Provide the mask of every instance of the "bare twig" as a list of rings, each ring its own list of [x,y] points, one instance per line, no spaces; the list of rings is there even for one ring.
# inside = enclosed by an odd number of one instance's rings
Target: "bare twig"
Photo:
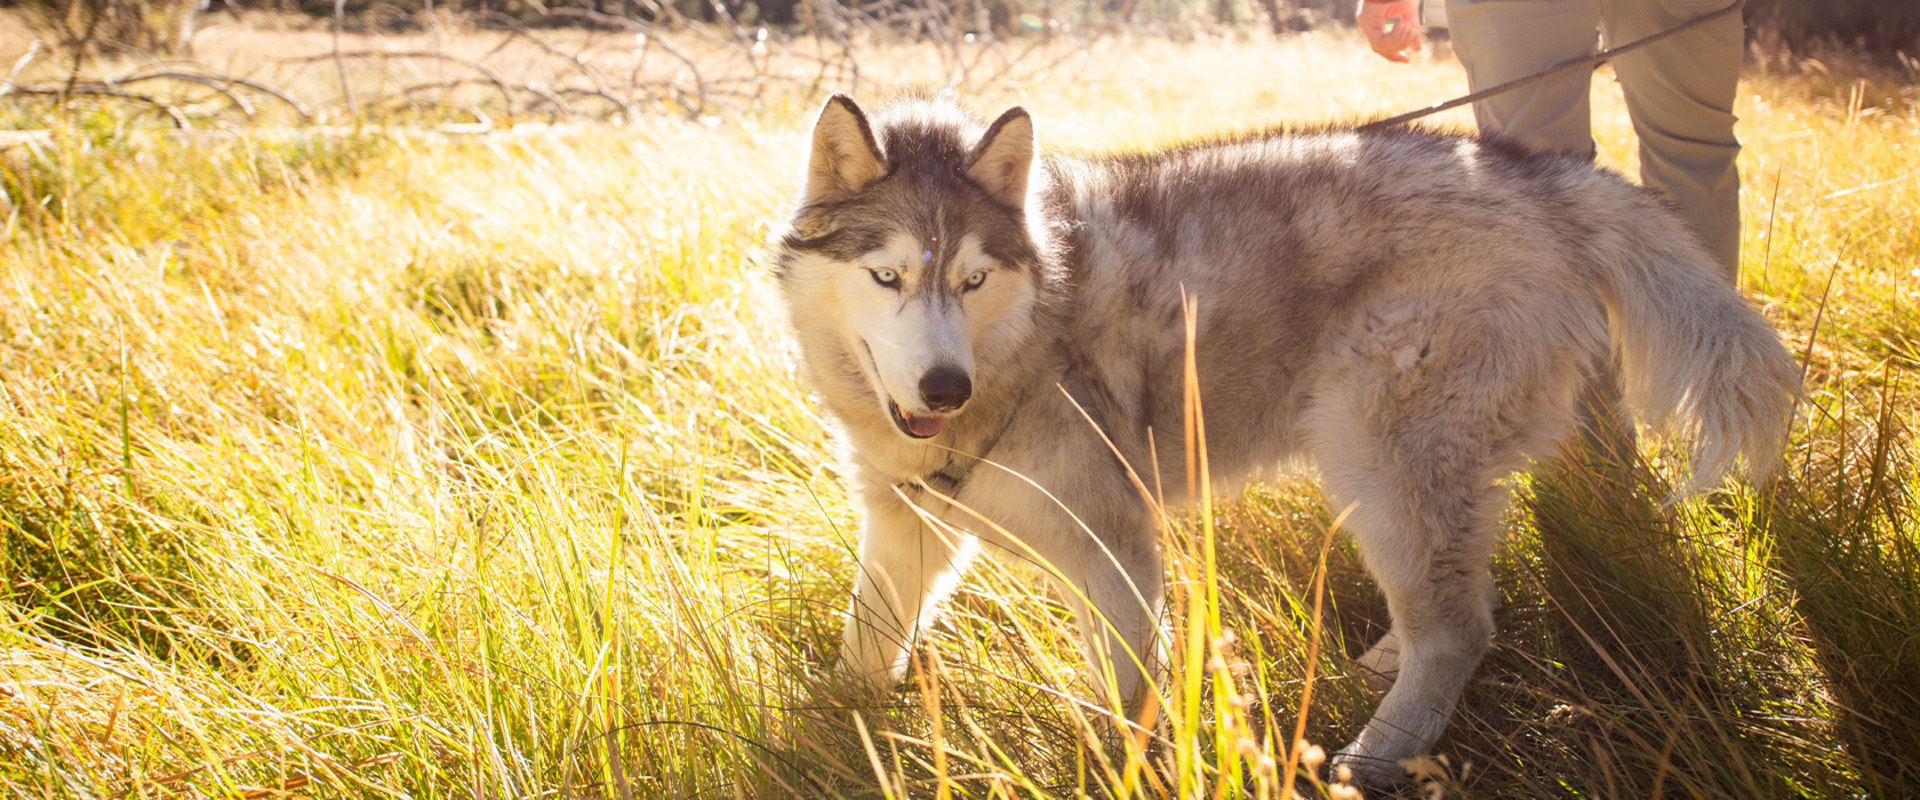
[[[171,80],[192,83],[208,87],[226,98],[250,120],[256,115],[253,106],[245,98],[231,90],[232,82],[189,73],[175,72],[155,72],[105,82],[109,86],[122,87],[157,80]]]
[[[289,57],[275,60],[285,63],[303,63],[329,59],[421,59],[441,60],[465,66],[484,77],[488,83],[495,87],[506,101],[510,111],[513,107],[514,99],[511,85],[492,69],[477,61],[438,51],[419,51],[415,50],[397,51],[375,50],[343,51],[337,50],[329,54]],[[353,102],[349,94],[347,102]]]
[[[3,82],[0,82],[0,96],[4,96],[12,91],[17,77],[40,52],[43,46],[40,40],[36,39],[29,44],[28,49],[15,63]]]
[[[355,101],[344,57],[342,53],[341,37],[344,26],[344,0],[335,0],[334,4],[335,16],[332,37],[334,62],[340,82],[343,100],[350,118],[357,116]]]
[[[1020,78],[1022,82],[1027,81],[1051,71],[1055,67],[1076,55],[1085,52],[1102,39],[1118,31],[1130,17],[1138,0],[1128,0],[1108,24],[1098,27],[1093,34],[1077,44],[1073,48]],[[1011,71],[1011,64],[991,80],[997,81],[999,76]]]
[[[618,107],[624,115],[631,116],[632,109],[630,101],[611,92],[598,71],[584,61],[576,54],[569,54],[524,30],[517,29],[512,32],[514,36],[528,42],[543,52],[572,64],[577,72],[591,84],[592,92]]]
[[[815,22],[815,8],[825,20],[825,28],[832,33],[835,41],[841,48],[840,58],[832,63],[836,66],[843,63],[850,76],[849,91],[858,92],[861,73],[859,63],[853,51],[849,29],[855,17],[835,0],[803,0],[802,6],[807,12],[809,27],[814,30],[816,39],[822,26]],[[823,59],[823,70],[809,94],[815,94],[825,76],[825,67],[829,62]]]
[[[228,85],[240,86],[270,96],[288,106],[305,122],[310,124],[315,121],[311,108],[290,93],[267,84],[249,79],[220,75],[216,79]],[[183,77],[184,80],[195,80]]]
[[[632,19],[582,8],[566,8],[550,7],[541,11],[545,17],[581,19],[599,24],[616,26],[644,37],[641,61],[644,62],[644,50],[655,45],[685,66],[695,81],[698,108],[692,109],[697,113],[707,105],[707,81],[698,63],[659,32],[657,27]],[[638,87],[637,74],[640,66],[636,65],[635,72],[629,82]],[[631,113],[631,103],[620,103],[624,113]],[[571,58],[584,71],[589,69],[576,58]],[[544,46],[538,39],[528,38]],[[650,3],[649,7],[656,8],[660,7]]]
[[[57,97],[63,94],[77,94],[132,100],[167,110],[169,116],[181,127],[188,127],[179,106],[158,96],[128,91],[129,86],[157,81],[179,82],[205,87],[219,94],[251,120],[258,112],[246,97],[235,91],[235,87],[253,90],[278,100],[293,110],[303,122],[311,124],[314,119],[311,111],[298,99],[283,91],[260,82],[242,78],[177,70],[162,70],[84,82],[75,76],[68,76],[67,83],[60,88],[15,83],[11,77],[0,88],[0,95],[15,93],[24,95]]]
[[[184,130],[192,127],[190,120],[178,107],[152,96],[134,93],[101,84],[90,84],[71,83],[59,89],[26,86],[17,86],[14,90],[15,94],[53,97],[61,101],[72,96],[101,96],[131,101],[150,106],[165,113],[177,127]]]
[[[65,89],[70,93],[77,84],[89,51],[105,15],[104,7],[93,7],[83,36],[72,46],[72,62]]]
[[[525,84],[504,84],[484,78],[454,78],[448,80],[409,84],[395,90],[400,97],[410,99],[417,95],[452,91],[469,87],[489,87],[499,90],[518,90],[534,96],[557,107],[565,114],[570,114],[571,110],[560,97],[548,90]]]
[[[1114,13],[1090,5],[1089,24],[1002,37],[994,28],[987,0],[799,0],[793,10],[810,45],[744,23],[736,14],[738,0],[700,0],[716,25],[689,25],[672,4],[658,0],[620,0],[597,8],[537,6],[543,18],[590,25],[585,36],[545,31],[500,13],[469,18],[487,31],[468,38],[445,35],[436,16],[428,35],[409,49],[386,49],[375,42],[357,49],[349,36],[346,0],[335,0],[330,46],[313,53],[266,59],[265,65],[331,64],[341,85],[335,103],[351,117],[394,110],[407,115],[436,108],[465,109],[476,113],[607,114],[683,113],[695,116],[761,102],[771,88],[787,84],[811,97],[829,88],[866,89],[860,42],[872,37],[916,36],[931,42],[947,85],[971,89],[994,86],[1021,72],[1036,77],[1116,31],[1136,0]],[[304,124],[316,123],[316,112],[294,95],[254,75],[238,76],[194,62],[148,61],[120,77],[90,77],[76,63],[60,92],[142,103],[161,110],[180,127],[211,113],[260,118],[264,97],[288,107]],[[31,49],[0,84],[0,97],[11,92],[44,95],[45,86],[21,86],[15,82],[38,52]],[[623,8],[620,15],[599,8]]]

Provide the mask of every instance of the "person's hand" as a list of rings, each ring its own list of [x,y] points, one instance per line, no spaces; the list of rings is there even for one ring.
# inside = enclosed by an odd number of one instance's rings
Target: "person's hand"
[[[1409,63],[1412,53],[1422,50],[1422,34],[1418,19],[1420,0],[1363,0],[1356,16],[1356,22],[1365,35],[1372,49],[1387,60],[1399,63]]]

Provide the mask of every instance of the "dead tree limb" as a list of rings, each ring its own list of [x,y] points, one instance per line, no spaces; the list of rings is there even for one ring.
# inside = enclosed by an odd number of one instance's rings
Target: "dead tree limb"
[[[312,110],[304,103],[290,93],[259,81],[215,73],[211,70],[204,69],[200,72],[184,72],[173,70],[145,73],[109,80],[111,84],[123,86],[145,81],[163,79],[199,84],[218,91],[227,96],[250,117],[253,116],[244,99],[231,91],[231,87],[237,86],[263,94],[279,101],[295,112],[302,121],[310,124],[315,121]]]
[[[657,27],[629,18],[581,8],[549,7],[542,11],[543,16],[578,19],[606,25],[612,25],[644,37],[643,48],[651,47],[655,45],[686,67],[694,82],[698,108],[693,110],[699,114],[707,105],[708,82],[697,62],[665,37],[660,35]],[[638,86],[638,81],[630,77],[630,82]]]
[[[544,53],[572,64],[575,69],[592,87],[591,91],[619,108],[624,115],[631,116],[632,108],[629,99],[618,96],[608,89],[599,72],[576,55],[567,53],[522,29],[516,29],[510,34],[529,43]]]
[[[503,96],[509,110],[513,110],[515,101],[511,85],[494,70],[479,62],[440,51],[426,51],[410,50],[404,51],[360,50],[356,51],[336,51],[326,54],[278,58],[273,60],[282,63],[308,63],[333,59],[417,59],[440,60],[464,66],[479,74]]]
[[[61,102],[72,96],[98,96],[131,101],[150,106],[166,114],[177,128],[187,130],[192,128],[190,120],[179,108],[156,97],[130,92],[103,84],[73,82],[60,88],[46,88],[34,86],[15,86],[12,93],[23,95],[52,97]]]

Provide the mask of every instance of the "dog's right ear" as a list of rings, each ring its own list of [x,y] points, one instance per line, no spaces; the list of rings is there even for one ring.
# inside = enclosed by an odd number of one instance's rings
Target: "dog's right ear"
[[[865,114],[847,94],[836,93],[826,101],[814,129],[812,150],[804,200],[809,203],[855,193],[886,174],[886,167]]]
[[[1035,149],[1033,123],[1027,111],[1016,105],[992,123],[971,155],[966,174],[999,203],[1015,208],[1024,208]]]

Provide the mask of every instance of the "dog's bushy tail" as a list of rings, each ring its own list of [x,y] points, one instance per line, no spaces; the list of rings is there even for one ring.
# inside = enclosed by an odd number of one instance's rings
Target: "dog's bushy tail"
[[[1671,216],[1646,206],[1643,213],[1612,221],[1593,247],[1626,401],[1642,422],[1685,436],[1693,444],[1692,477],[1678,489],[1677,496],[1690,495],[1718,484],[1742,456],[1749,481],[1757,485],[1770,477],[1785,446],[1794,406],[1801,395],[1802,369],[1767,322],[1726,281],[1708,255]]]

